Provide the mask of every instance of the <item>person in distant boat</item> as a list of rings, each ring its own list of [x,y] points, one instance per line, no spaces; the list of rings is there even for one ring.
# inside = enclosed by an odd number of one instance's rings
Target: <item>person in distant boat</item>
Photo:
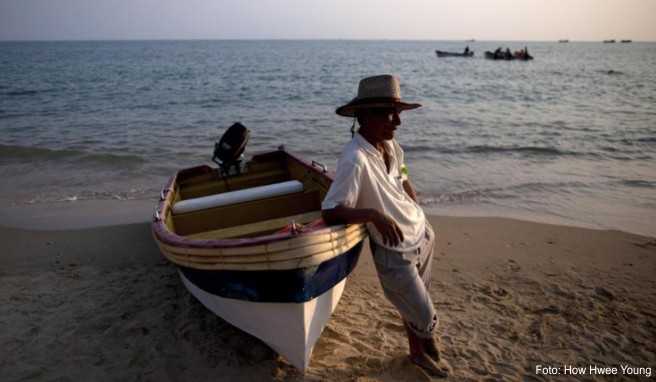
[[[501,55],[502,49],[503,48],[499,47],[494,51],[494,58],[497,59],[502,58]]]
[[[506,59],[510,59],[512,58],[512,54],[509,48],[506,48],[505,54],[504,58]]]
[[[338,115],[357,119],[360,128],[355,133],[355,119],[352,128],[353,139],[344,147],[338,162],[336,175],[322,204],[322,216],[327,224],[366,223],[370,236],[371,249],[379,280],[385,295],[400,312],[409,342],[411,361],[434,376],[447,377],[448,369],[439,363],[440,357],[433,335],[438,319],[428,289],[430,279],[435,235],[422,209],[417,202],[417,195],[409,178],[403,151],[395,139],[395,132],[401,123],[400,116],[401,111],[415,109],[422,105],[401,101],[399,79],[391,74],[365,78],[360,81],[357,95],[351,102],[336,109]]]
[[[466,46],[465,51],[464,49],[464,54],[467,55],[468,55],[470,51],[469,46]]]

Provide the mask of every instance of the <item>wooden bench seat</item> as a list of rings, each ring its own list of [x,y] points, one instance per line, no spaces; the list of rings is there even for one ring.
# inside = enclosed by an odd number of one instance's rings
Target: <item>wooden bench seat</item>
[[[247,236],[262,232],[272,231],[281,229],[293,222],[301,224],[305,224],[313,221],[321,217],[321,211],[312,211],[312,212],[294,215],[248,224],[225,228],[188,235],[187,237],[191,239],[203,240],[214,239],[223,239],[237,237]]]

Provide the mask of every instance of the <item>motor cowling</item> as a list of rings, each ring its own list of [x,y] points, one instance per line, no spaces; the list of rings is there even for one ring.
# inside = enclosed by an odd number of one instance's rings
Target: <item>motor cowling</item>
[[[212,161],[218,164],[224,175],[228,175],[231,167],[235,167],[238,174],[240,172],[239,163],[240,165],[242,155],[248,142],[250,135],[250,131],[245,126],[238,122],[236,122],[228,128],[219,141],[215,143],[215,146]]]

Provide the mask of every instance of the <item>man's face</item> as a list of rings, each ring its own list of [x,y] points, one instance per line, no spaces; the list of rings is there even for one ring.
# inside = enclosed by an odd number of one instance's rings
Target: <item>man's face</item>
[[[395,108],[373,108],[366,111],[365,118],[366,123],[368,126],[368,130],[380,140],[389,140],[394,138],[394,132],[401,123],[400,118],[400,111]]]

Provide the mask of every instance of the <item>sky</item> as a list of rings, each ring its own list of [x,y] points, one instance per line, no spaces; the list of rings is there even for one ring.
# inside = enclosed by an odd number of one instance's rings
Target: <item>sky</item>
[[[631,39],[635,41],[656,41],[656,0],[11,0],[10,0],[0,0],[0,40],[112,40],[135,39],[357,39],[460,40],[464,39],[542,41],[569,39],[573,41],[597,41],[607,39]]]

